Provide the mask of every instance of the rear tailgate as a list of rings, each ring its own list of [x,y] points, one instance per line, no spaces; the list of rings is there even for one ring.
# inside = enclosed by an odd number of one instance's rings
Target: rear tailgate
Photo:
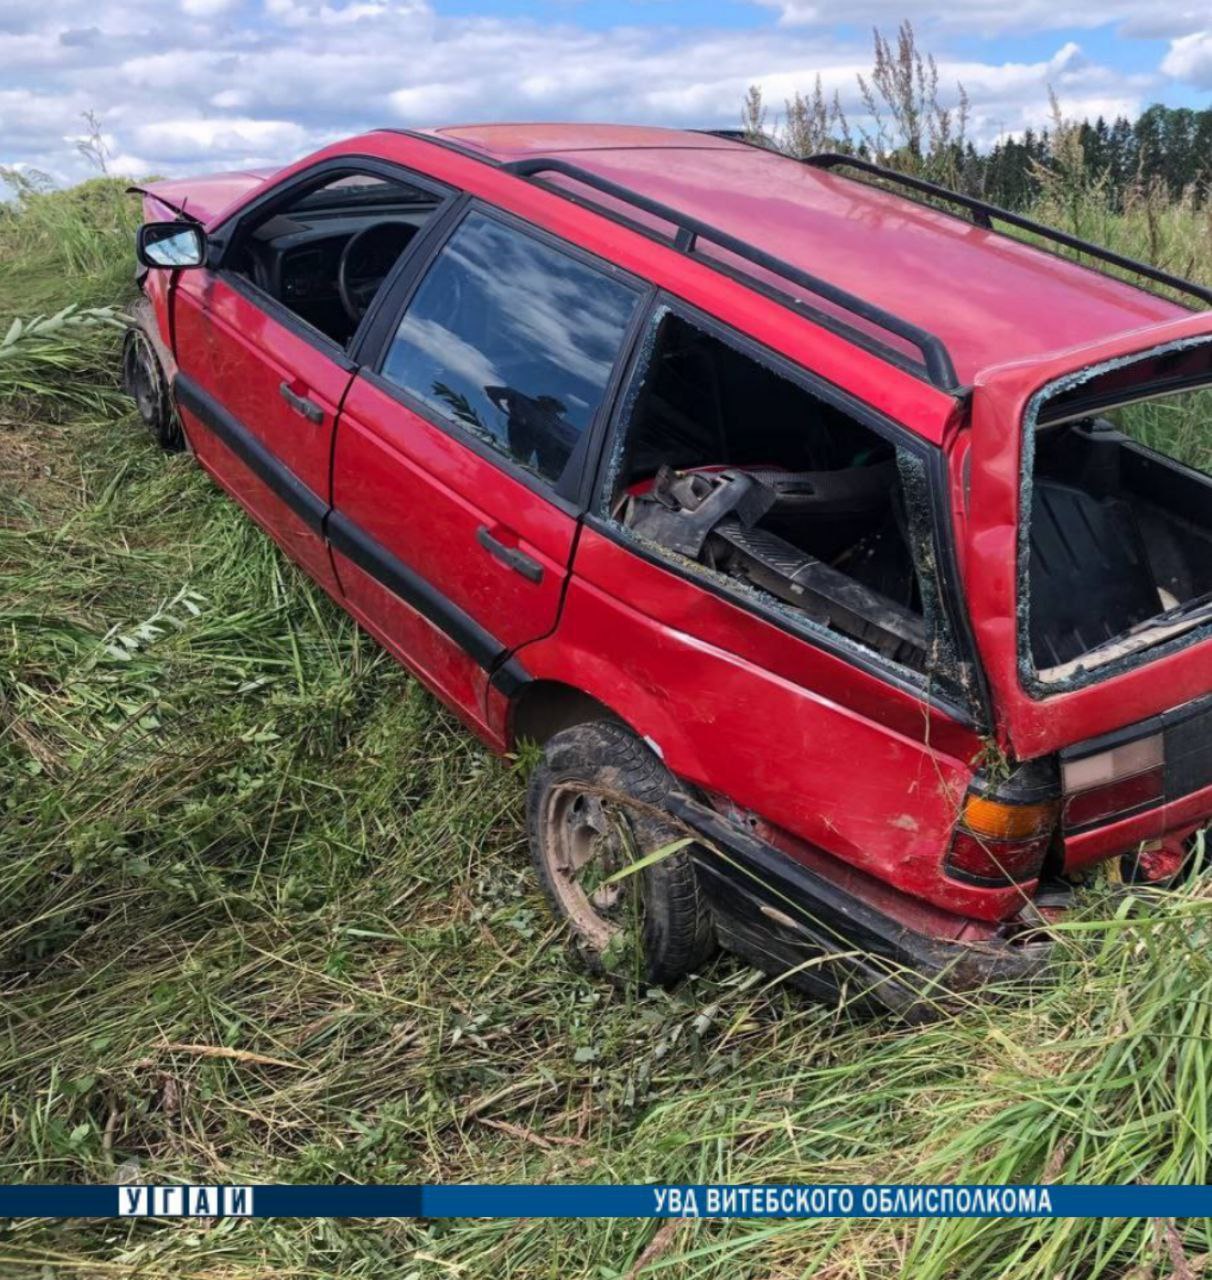
[[[1206,639],[1085,685],[1043,692],[1024,681],[1019,634],[1025,594],[1021,548],[1024,421],[1032,414],[1035,395],[1068,375],[1196,337],[1212,334],[1212,312],[1206,312],[1059,354],[1044,361],[1004,366],[978,378],[973,397],[970,476],[966,497],[967,553],[963,559],[963,573],[975,635],[997,708],[998,743],[1018,760],[1030,759],[1126,729],[1134,736],[1142,723],[1171,712],[1176,714],[1212,692],[1212,639]],[[1196,726],[1174,731],[1176,748],[1208,730],[1201,713]],[[1189,775],[1175,772],[1173,786]],[[1200,765],[1192,764],[1192,777],[1198,777]]]

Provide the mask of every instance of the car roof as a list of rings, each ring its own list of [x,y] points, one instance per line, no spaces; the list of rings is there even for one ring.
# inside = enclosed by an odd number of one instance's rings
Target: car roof
[[[1190,314],[1187,308],[1115,278],[906,197],[757,147],[710,134],[643,126],[535,123],[463,125],[425,131],[431,136],[497,163],[557,154],[596,175],[709,224],[904,319],[940,338],[950,353],[960,380],[969,384],[988,368],[1079,346]]]
[[[447,140],[500,161],[576,151],[659,149],[689,150],[696,149],[716,151],[733,149],[739,144],[717,135],[656,126],[534,122],[530,123],[491,123],[436,127],[418,132]]]

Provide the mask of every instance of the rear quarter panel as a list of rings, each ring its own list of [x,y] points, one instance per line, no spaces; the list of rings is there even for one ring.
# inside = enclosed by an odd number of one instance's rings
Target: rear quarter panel
[[[945,878],[940,870],[959,804],[982,744],[975,730],[886,681],[647,560],[590,526],[582,531],[557,633],[522,649],[519,656],[530,675],[574,685],[601,701],[654,746],[674,773],[696,787],[721,794],[789,833],[951,912],[987,920],[1001,919],[1021,907],[1023,891],[974,889]]]

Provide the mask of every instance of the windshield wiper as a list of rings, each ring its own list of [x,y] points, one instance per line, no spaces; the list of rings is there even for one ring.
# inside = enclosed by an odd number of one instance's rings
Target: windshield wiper
[[[1194,626],[1212,615],[1212,591],[1175,606],[1137,624],[1111,638],[1106,644],[1110,645],[1135,636],[1142,635],[1180,623],[1188,623]]]
[[[1040,679],[1048,683],[1055,683],[1075,671],[1099,666],[1149,647],[1159,639],[1173,638],[1212,620],[1212,592],[1192,599],[1134,625],[1066,663],[1038,672]]]
[[[1182,603],[1136,624],[1113,636],[1082,656],[1088,658],[1127,643],[1144,639],[1159,631],[1177,634],[1212,619],[1212,591]],[[1140,646],[1133,644],[1133,649]]]

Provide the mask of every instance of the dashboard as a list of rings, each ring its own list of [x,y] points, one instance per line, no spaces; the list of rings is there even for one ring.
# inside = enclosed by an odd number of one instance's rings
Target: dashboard
[[[402,241],[412,237],[432,214],[433,206],[410,202],[349,211],[295,213],[271,216],[249,236],[241,256],[245,260],[234,268],[275,299],[336,340],[344,342],[352,332],[353,324],[344,313],[338,289],[338,273],[344,248],[355,235],[369,227],[387,224],[399,227],[404,234],[394,245],[367,243],[365,255],[359,254],[361,276],[386,276],[399,256]]]
[[[287,305],[320,297],[333,298],[337,296],[336,280],[340,257],[347,238],[329,238],[310,245],[305,245],[282,252],[277,263],[277,296]]]
[[[280,216],[269,219],[251,237],[249,250],[257,269],[258,283],[282,301],[320,296],[335,297],[337,272],[343,247],[357,233],[372,225],[392,223],[418,230],[428,218],[431,209],[411,206],[406,209],[383,208],[354,214],[314,215],[304,220],[296,216]],[[382,263],[384,275],[394,263],[395,257]]]

